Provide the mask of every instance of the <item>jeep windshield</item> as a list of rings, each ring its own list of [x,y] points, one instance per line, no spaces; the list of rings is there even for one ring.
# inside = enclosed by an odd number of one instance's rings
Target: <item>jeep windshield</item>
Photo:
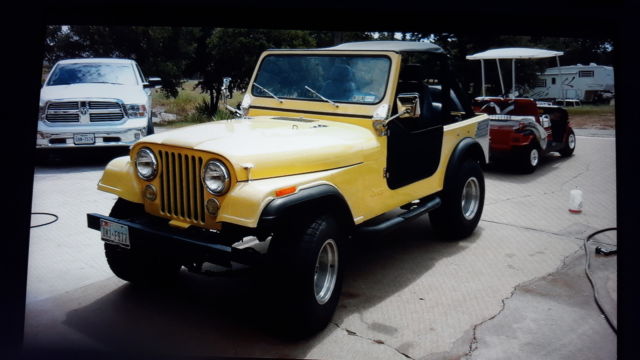
[[[346,103],[369,104],[375,104],[381,101],[385,94],[390,70],[391,61],[387,56],[338,55],[304,55],[296,54],[288,55],[278,54],[266,56],[260,66],[254,82],[261,85],[252,87],[252,95],[259,97],[273,97],[298,100],[319,101],[324,101],[308,88],[314,89],[319,95],[333,101]]]
[[[76,84],[83,83],[102,83],[128,85],[137,85],[137,80],[135,74],[131,65],[127,64],[91,63],[68,63],[66,64],[59,64],[51,75],[47,84],[48,86]]]

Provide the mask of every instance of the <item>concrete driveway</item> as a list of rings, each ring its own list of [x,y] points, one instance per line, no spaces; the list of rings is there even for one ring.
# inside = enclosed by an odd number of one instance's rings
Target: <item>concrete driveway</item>
[[[502,167],[490,167],[485,173],[487,190],[483,217],[474,235],[460,242],[448,242],[434,236],[426,215],[382,237],[357,240],[345,278],[342,297],[332,323],[321,334],[304,341],[287,340],[270,330],[269,295],[251,271],[236,271],[206,278],[183,271],[180,283],[173,287],[153,290],[136,288],[113,276],[104,259],[99,233],[86,227],[86,212],[108,213],[116,197],[96,190],[96,184],[108,157],[89,161],[62,161],[35,169],[33,212],[56,213],[57,222],[31,229],[26,304],[24,346],[31,354],[54,350],[149,353],[167,356],[187,355],[203,356],[342,359],[513,359],[517,358],[574,359],[615,359],[617,338],[594,302],[592,290],[584,273],[584,240],[591,232],[616,225],[615,138],[610,134],[577,134],[577,149],[571,158],[549,157],[534,174],[523,175]],[[616,231],[600,234],[588,244],[593,275],[604,308],[616,321],[616,258],[593,255],[595,245],[616,244]],[[585,196],[582,214],[568,212],[569,190],[580,188]],[[32,215],[32,227],[55,219],[48,215]]]

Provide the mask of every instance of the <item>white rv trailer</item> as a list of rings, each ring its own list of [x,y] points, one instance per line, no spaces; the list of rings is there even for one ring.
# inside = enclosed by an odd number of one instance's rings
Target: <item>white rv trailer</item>
[[[579,64],[570,66],[559,66],[546,69],[544,73],[538,75],[535,86],[531,91],[530,96],[535,99],[555,100],[556,99],[571,99],[586,102],[596,102],[611,99],[614,93],[614,76],[613,67],[600,65],[592,63],[589,65],[583,65]]]

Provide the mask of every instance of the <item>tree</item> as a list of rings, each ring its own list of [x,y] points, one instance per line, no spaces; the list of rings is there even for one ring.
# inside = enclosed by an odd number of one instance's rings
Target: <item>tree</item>
[[[220,100],[223,77],[232,77],[230,88],[235,89],[243,89],[247,86],[258,58],[263,51],[270,48],[301,48],[314,47],[316,43],[309,31],[285,30],[212,28],[200,28],[196,37],[195,51],[187,67],[191,76],[197,76],[201,79],[197,84],[204,92],[208,93],[210,100],[208,106],[209,116],[214,116]]]

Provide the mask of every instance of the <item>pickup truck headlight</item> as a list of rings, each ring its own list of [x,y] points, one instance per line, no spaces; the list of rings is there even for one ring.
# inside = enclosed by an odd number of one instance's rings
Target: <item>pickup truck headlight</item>
[[[150,149],[146,148],[141,148],[136,155],[136,166],[138,174],[141,178],[148,181],[153,179],[157,173],[157,169],[158,165],[156,157]]]
[[[202,173],[202,180],[205,186],[210,193],[214,195],[221,195],[227,192],[230,184],[230,179],[229,172],[225,165],[219,161],[215,160],[209,160],[206,164]]]
[[[44,118],[45,113],[46,109],[46,105],[41,103],[39,106],[38,120],[43,120]]]
[[[128,117],[130,118],[135,117],[146,117],[147,115],[147,109],[146,105],[142,104],[128,104],[124,106]]]

